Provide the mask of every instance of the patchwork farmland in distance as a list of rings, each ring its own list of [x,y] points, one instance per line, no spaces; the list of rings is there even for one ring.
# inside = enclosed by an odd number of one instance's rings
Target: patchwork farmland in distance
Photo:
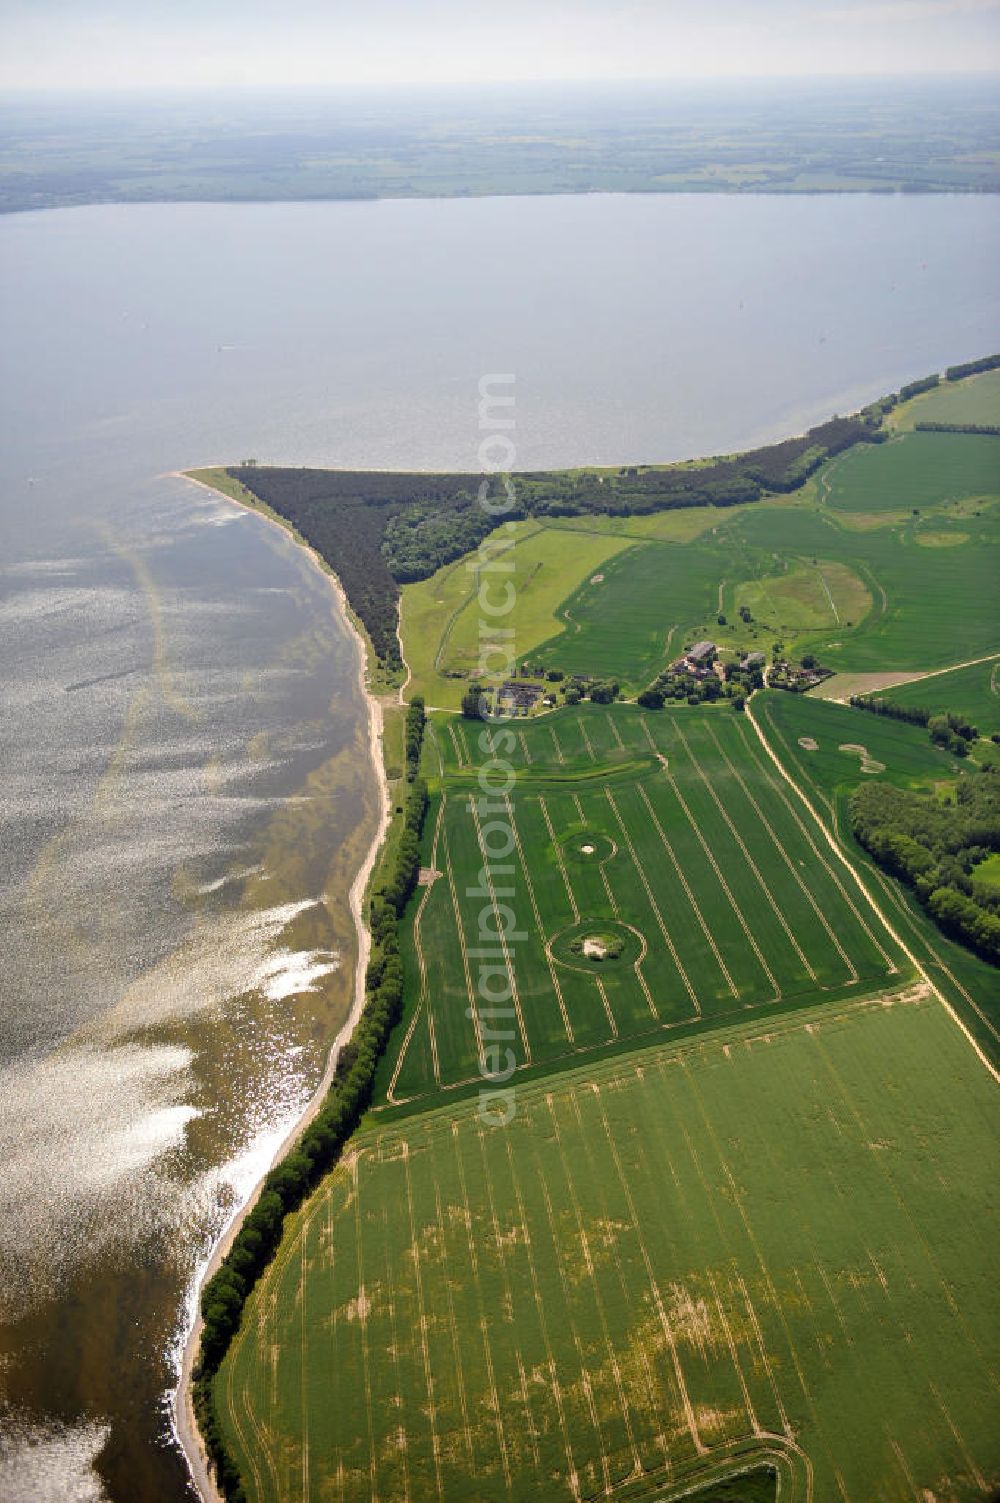
[[[256,1289],[216,1387],[228,1438],[261,1503],[304,1497],[348,1502],[473,1497],[479,1502],[600,1498],[663,1503],[757,1459],[777,1469],[781,1500],[854,1503],[981,1499],[1000,1475],[1000,1402],[995,1295],[989,1253],[1000,1237],[994,1140],[1000,1125],[996,1086],[936,1000],[914,985],[880,1001],[838,1003],[631,1053],[518,1090],[518,1116],[502,1132],[483,1127],[470,1101],[366,1132],[289,1227],[278,1258]]]

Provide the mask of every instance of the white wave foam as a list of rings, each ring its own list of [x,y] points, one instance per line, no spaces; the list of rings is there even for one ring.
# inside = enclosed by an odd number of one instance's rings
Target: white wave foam
[[[317,983],[336,969],[339,962],[339,953],[331,951],[301,951],[279,950],[268,957],[259,969],[254,984],[272,1001],[280,1001],[292,996],[315,992]]]

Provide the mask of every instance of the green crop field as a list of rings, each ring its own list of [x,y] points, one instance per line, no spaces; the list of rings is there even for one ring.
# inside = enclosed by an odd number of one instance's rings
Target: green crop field
[[[764,728],[769,742],[792,777],[837,837],[853,863],[864,871],[866,883],[900,937],[991,1059],[1000,1063],[1000,985],[996,969],[943,935],[906,890],[874,864],[850,835],[846,815],[847,796],[859,783],[878,776],[901,786],[948,795],[960,779],[981,776],[978,751],[965,761],[933,746],[924,729],[821,700],[772,691],[753,699],[749,713]],[[866,749],[869,760],[883,770],[864,772],[858,752],[841,750],[849,745]]]
[[[872,608],[862,622],[850,618],[837,627],[808,635],[808,644],[831,668],[880,672],[889,669],[929,670],[963,662],[995,651],[1000,640],[1000,593],[996,588],[1000,543],[1000,508],[990,505],[961,518],[966,541],[954,547],[922,547],[918,542],[921,518],[860,533],[841,526],[833,514],[806,508],[750,508],[730,527],[727,538],[749,550],[780,549],[780,556],[836,560],[847,565],[863,578],[872,598]]]
[[[519,905],[519,936],[504,959],[512,990],[517,1032],[510,1046],[521,1069],[636,1040],[661,1037],[675,1027],[716,1024],[750,1008],[775,1007],[818,994],[847,995],[897,979],[903,958],[874,925],[849,877],[830,860],[810,823],[781,786],[745,720],[725,709],[645,715],[631,706],[584,706],[527,723],[512,736],[517,790],[504,801],[515,841],[504,880]],[[439,875],[425,891],[411,924],[417,1006],[388,1075],[387,1099],[401,1104],[478,1077],[486,1034],[473,984],[474,956],[486,929],[492,931],[498,895],[474,896],[491,838],[471,802],[477,753],[461,720],[436,726],[443,773],[427,861]],[[569,941],[605,934],[609,925],[625,938],[622,957],[602,961],[569,954]]]
[[[685,627],[705,616],[716,604],[724,566],[723,549],[694,542],[683,545],[661,542],[636,545],[612,559],[565,600],[561,613],[567,625],[563,634],[532,653],[533,660],[592,677],[613,677],[630,684],[645,684],[683,648]]]
[[[830,1007],[645,1050],[518,1091],[516,1116],[507,1128],[485,1128],[471,1102],[363,1134],[287,1232],[279,1256],[251,1297],[241,1330],[216,1383],[223,1423],[256,1500],[285,1500],[547,1499],[669,1500],[758,1458],[778,1469],[781,1499],[859,1503],[982,1499],[1000,1480],[1000,1385],[993,1253],[1000,1235],[997,1087],[939,1003],[914,987],[894,998]]]
[[[1000,730],[1000,654],[987,661],[906,684],[895,686],[880,693],[882,698],[901,705],[927,707],[934,713],[950,710],[968,717],[985,735]]]
[[[923,432],[906,434],[881,445],[855,447],[832,463],[827,470],[827,503],[833,508],[855,513],[902,512],[973,498],[1000,496],[1000,440],[992,436]]]
[[[912,399],[889,416],[890,424],[902,431],[911,431],[916,423],[929,421],[991,425],[1000,423],[1000,370],[995,369],[957,382],[943,382],[937,387]]]
[[[986,734],[1000,726],[1000,439],[905,432],[909,420],[992,421],[996,373],[935,390],[895,410],[893,442],[846,451],[790,496],[730,508],[518,522],[500,535],[515,607],[502,621],[517,661],[641,689],[696,637],[796,657],[809,650],[836,673],[821,697],[761,690],[737,713],[730,702],[652,710],[587,702],[488,726],[450,713],[478,667],[477,559],[462,559],[403,591],[401,633],[410,686],[432,705],[420,765],[430,791],[417,890],[398,924],[404,1001],[355,1138],[300,1211],[290,1212],[277,1256],[249,1297],[239,1331],[213,1384],[218,1418],[252,1503],[526,1503],[612,1499],[616,1503],[968,1503],[1000,1495],[1000,1326],[994,1265],[1000,1234],[1000,992],[996,969],[945,936],[915,899],[854,841],[847,814],[853,790],[879,780],[953,804],[959,787],[1000,763],[997,747],[979,740],[964,760],[934,745],[925,729],[835,702],[853,689],[971,717]],[[505,1126],[476,1109],[493,1059],[516,1110]],[[479,781],[491,754],[513,768],[506,793]],[[386,758],[401,770],[400,711],[386,725]],[[975,890],[997,883],[995,855],[973,867]]]

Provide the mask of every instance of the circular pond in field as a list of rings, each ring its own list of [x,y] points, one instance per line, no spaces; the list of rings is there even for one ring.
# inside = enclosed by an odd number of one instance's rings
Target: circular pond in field
[[[645,954],[646,944],[641,932],[633,927],[617,920],[601,918],[581,921],[560,932],[550,942],[548,947],[553,959],[563,965],[590,973],[598,973],[633,966]]]
[[[558,844],[563,861],[583,864],[600,865],[614,855],[617,849],[615,843],[606,835],[585,829],[576,831],[562,838]]]

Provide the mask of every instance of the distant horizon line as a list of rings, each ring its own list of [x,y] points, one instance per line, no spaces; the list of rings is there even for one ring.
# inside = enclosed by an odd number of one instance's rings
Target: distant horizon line
[[[1000,68],[993,66],[945,71],[906,71],[816,72],[603,75],[481,79],[465,81],[449,79],[328,80],[324,81],[263,83],[233,79],[213,83],[185,82],[138,85],[62,85],[40,84],[4,85],[0,106],[26,98],[145,98],[193,95],[216,97],[221,94],[296,97],[336,93],[366,95],[384,93],[427,95],[436,92],[468,93],[515,89],[540,89],[544,90],[646,86],[733,87],[737,86],[908,83],[943,84],[1000,80]]]

